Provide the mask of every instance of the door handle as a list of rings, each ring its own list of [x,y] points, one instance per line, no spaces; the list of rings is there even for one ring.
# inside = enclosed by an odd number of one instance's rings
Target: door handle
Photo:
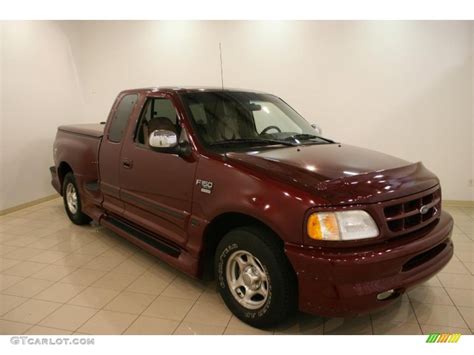
[[[123,167],[129,169],[131,169],[133,166],[133,161],[128,159],[123,159],[122,162]]]

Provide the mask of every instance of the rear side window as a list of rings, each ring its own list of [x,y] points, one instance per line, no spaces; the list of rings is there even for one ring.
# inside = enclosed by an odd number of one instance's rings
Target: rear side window
[[[127,95],[122,98],[118,106],[112,121],[109,131],[108,137],[110,141],[115,142],[120,142],[122,138],[125,129],[129,118],[132,111],[137,101],[138,97],[135,93],[131,95]]]

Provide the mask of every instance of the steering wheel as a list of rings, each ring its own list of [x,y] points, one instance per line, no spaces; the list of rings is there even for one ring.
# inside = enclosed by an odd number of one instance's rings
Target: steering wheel
[[[276,126],[272,125],[267,127],[261,131],[260,135],[265,134],[270,130],[273,129],[277,130],[278,133],[281,133],[282,132],[280,128]]]

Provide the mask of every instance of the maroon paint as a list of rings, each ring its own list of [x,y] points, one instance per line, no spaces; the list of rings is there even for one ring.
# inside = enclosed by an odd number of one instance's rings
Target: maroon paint
[[[126,205],[125,212],[125,219],[133,221],[185,248],[187,238],[187,230],[192,204],[192,194],[194,185],[197,160],[192,157],[188,159],[184,159],[174,154],[152,151],[134,142],[135,131],[138,121],[138,114],[132,125],[129,125],[125,139],[123,143],[122,158],[133,162],[133,168],[126,168],[120,163],[121,194]],[[158,208],[145,210],[137,207],[132,203],[137,198],[156,206]],[[155,93],[149,97],[160,97],[174,100],[173,96],[165,93]],[[163,211],[162,207],[171,210],[172,214]],[[182,114],[179,112],[179,121],[183,121]],[[146,103],[142,100],[141,107]],[[153,166],[160,167],[153,170]]]
[[[398,158],[365,149],[339,144],[303,146],[221,155],[207,151],[200,145],[178,94],[194,90],[164,88],[129,90],[121,93],[112,108],[105,131],[109,128],[110,120],[120,98],[127,94],[139,94],[139,99],[133,111],[121,143],[111,143],[103,136],[104,126],[94,125],[62,126],[58,131],[55,143],[55,166],[52,185],[60,192],[62,164],[67,163],[75,174],[83,200],[84,212],[99,222],[190,275],[200,276],[202,269],[201,255],[206,226],[224,213],[241,213],[257,219],[272,229],[285,242],[285,251],[298,277],[299,306],[302,311],[329,316],[356,314],[389,304],[391,300],[377,301],[376,294],[392,288],[401,294],[408,288],[432,276],[448,262],[454,252],[450,236],[453,226],[452,218],[439,208],[426,227],[398,237],[388,229],[382,211],[391,201],[407,201],[439,189],[439,180],[420,163],[412,164]],[[172,154],[158,153],[142,148],[134,142],[135,127],[147,97],[168,97],[174,103],[181,126],[188,132],[193,154],[185,159]],[[325,210],[362,209],[370,213],[380,229],[380,236],[373,239],[332,244],[310,240],[305,234],[306,218],[311,212]],[[106,214],[114,214],[143,227],[182,249],[180,256],[175,258],[137,240],[103,219]],[[212,194],[201,193],[195,179],[209,180],[214,183]],[[428,255],[420,265],[407,269],[408,261],[424,253]],[[91,191],[84,186],[97,180],[101,182],[99,191]],[[134,163],[131,169],[124,167],[124,159]]]

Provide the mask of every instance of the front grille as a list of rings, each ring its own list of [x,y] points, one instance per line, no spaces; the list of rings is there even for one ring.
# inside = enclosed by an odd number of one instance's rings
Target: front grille
[[[411,199],[403,199],[400,201],[394,201],[384,207],[384,214],[388,228],[391,232],[398,235],[408,233],[423,227],[435,220],[440,215],[441,207],[441,192],[439,188],[437,190],[429,192],[423,195],[419,195],[415,198]]]

